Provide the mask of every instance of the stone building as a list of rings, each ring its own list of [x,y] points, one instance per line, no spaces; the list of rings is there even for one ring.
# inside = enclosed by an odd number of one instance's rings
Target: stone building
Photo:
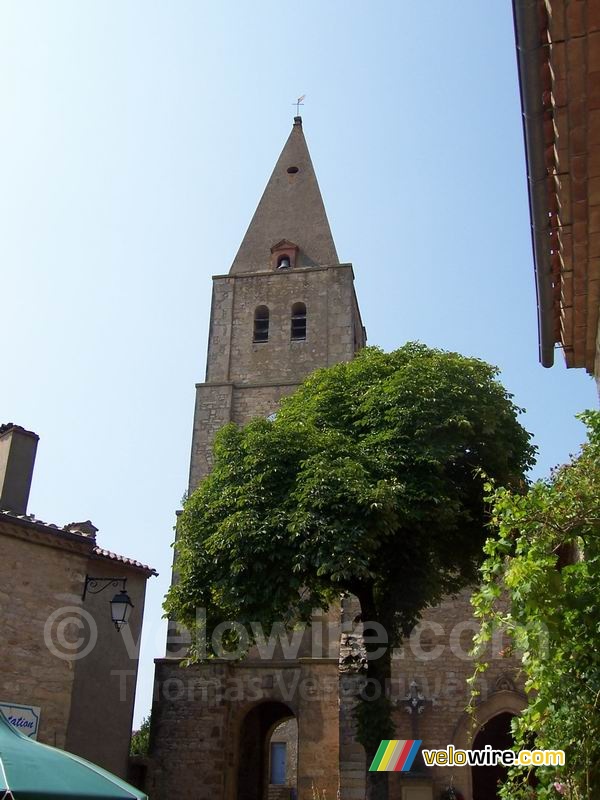
[[[0,712],[17,723],[24,732],[37,736],[37,740],[76,753],[122,777],[126,778],[138,663],[137,643],[141,634],[146,582],[155,571],[139,562],[102,549],[96,541],[96,528],[89,521],[60,526],[43,522],[26,511],[39,436],[13,424],[0,426],[0,605],[4,648],[0,678]],[[133,604],[128,624],[118,633],[111,619],[110,599],[124,586]],[[96,578],[95,585],[85,579]]]
[[[280,643],[270,652],[256,646],[242,662],[220,659],[184,667],[186,636],[171,628],[166,657],[157,659],[147,791],[154,800],[176,795],[183,800],[281,800],[294,797],[313,800],[317,791],[330,800],[361,800],[365,795],[365,752],[356,741],[353,711],[361,684],[362,632],[357,603],[350,598],[318,617],[294,649]],[[214,433],[229,420],[242,425],[254,417],[275,414],[280,398],[293,390],[310,371],[350,359],[367,342],[354,289],[352,265],[339,262],[300,121],[298,116],[228,274],[214,277],[206,381],[197,385],[189,487],[192,492],[210,469]],[[421,738],[429,748],[470,745],[475,737],[465,710],[469,697],[466,680],[474,668],[466,652],[474,628],[467,591],[428,613],[403,650],[395,653],[392,688],[398,738]],[[515,662],[500,657],[499,642],[482,690],[478,713],[479,738],[498,742],[505,734],[510,717],[522,708],[525,700],[515,686]],[[407,776],[393,775],[391,796],[414,800],[433,800],[453,782],[468,800],[490,800],[495,775],[418,767]]]

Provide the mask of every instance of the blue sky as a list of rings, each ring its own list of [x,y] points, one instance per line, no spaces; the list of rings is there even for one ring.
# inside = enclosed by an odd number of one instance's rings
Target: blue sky
[[[386,1],[212,2],[0,0],[0,253],[3,359],[0,421],[13,421],[41,434],[29,511],[58,524],[89,518],[98,526],[101,545],[153,565],[161,576],[149,582],[136,721],[150,708],[154,657],[164,653],[164,633],[160,605],[169,580],[174,513],[186,488],[195,384],[203,379],[212,275],[227,271],[293,121],[293,100],[305,92],[304,127],[341,259],[354,263],[358,293],[370,343],[391,349],[411,338],[483,358],[501,367],[503,381],[527,412],[523,419],[539,447],[538,476],[576,451],[584,432],[574,414],[597,403],[595,385],[582,371],[565,370],[560,352],[551,371],[538,365],[534,282],[511,8],[509,0],[415,3]]]

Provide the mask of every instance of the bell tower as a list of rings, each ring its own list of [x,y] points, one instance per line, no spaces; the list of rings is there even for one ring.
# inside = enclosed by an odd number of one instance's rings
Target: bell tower
[[[339,261],[299,116],[297,117],[228,274],[214,276],[205,382],[197,384],[189,483],[190,493],[210,471],[214,437],[219,428],[231,421],[241,425],[256,417],[274,414],[282,397],[291,392],[313,370],[351,359],[366,340],[355,293],[352,265]],[[157,659],[149,767],[146,790],[156,800],[177,796],[181,800],[269,800],[297,795],[298,800],[312,800],[315,782],[327,797],[335,797],[344,781],[339,735],[344,713],[339,702],[339,635],[325,636],[324,618],[302,635],[298,648],[291,653],[280,643],[267,654],[254,647],[243,660],[214,659],[186,666],[185,631],[179,640],[176,625],[172,622],[166,657]],[[340,617],[339,608],[333,611],[335,621]]]
[[[212,444],[216,431],[227,422],[245,423],[255,417],[275,413],[280,398],[291,391],[313,370],[350,359],[366,340],[355,292],[352,265],[340,263],[303,131],[301,117],[295,117],[292,130],[278,160],[228,274],[214,276],[206,375],[205,383],[197,384],[189,488],[192,492],[210,469]]]

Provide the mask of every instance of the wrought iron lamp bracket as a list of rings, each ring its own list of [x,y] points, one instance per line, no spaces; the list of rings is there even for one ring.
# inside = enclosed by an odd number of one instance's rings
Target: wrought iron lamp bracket
[[[95,577],[86,575],[82,599],[85,600],[86,595],[89,591],[90,594],[98,594],[110,586],[117,587],[121,586],[121,591],[126,591],[126,586],[127,578],[105,577]]]

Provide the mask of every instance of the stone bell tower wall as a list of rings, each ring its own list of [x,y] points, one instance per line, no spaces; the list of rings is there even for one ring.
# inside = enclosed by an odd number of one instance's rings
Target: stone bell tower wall
[[[354,290],[352,265],[343,264],[331,266],[214,277],[206,382],[197,385],[189,487],[191,492],[210,470],[214,437],[219,428],[231,421],[241,424],[276,411],[281,397],[291,392],[313,370],[351,359],[357,350],[364,345],[365,339]],[[291,339],[291,314],[294,303],[303,303],[306,307],[306,339]],[[254,342],[253,331],[255,311],[260,305],[269,308],[269,331],[267,341]]]

